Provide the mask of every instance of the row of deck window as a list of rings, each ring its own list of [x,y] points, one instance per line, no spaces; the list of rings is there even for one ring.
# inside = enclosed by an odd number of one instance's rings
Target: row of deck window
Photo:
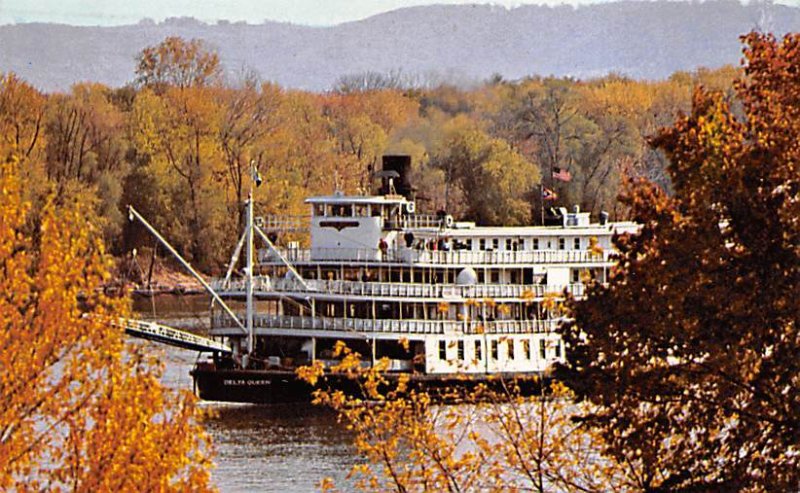
[[[556,238],[531,238],[527,240],[520,238],[517,239],[509,238],[504,239],[504,251],[517,251],[524,250],[527,243],[531,250],[551,250],[555,248],[559,250],[567,250],[569,246],[573,250],[580,250],[582,247],[582,242],[580,237],[568,238],[564,237]],[[501,242],[501,238],[478,238],[477,243],[478,251],[496,251],[500,249]],[[473,239],[460,240],[456,239],[454,242],[454,249],[472,251],[473,249]]]
[[[521,355],[524,360],[532,360],[534,356],[534,350],[530,340],[524,339],[520,340],[501,344],[499,340],[494,340],[490,341],[490,355],[492,359],[496,361],[501,359],[501,348],[505,360],[514,359],[517,354]],[[465,361],[465,340],[456,341],[456,359],[459,361]],[[480,340],[474,340],[474,360],[483,360],[483,342]],[[444,340],[440,340],[438,350],[440,360],[445,361],[449,360],[447,353],[447,346],[449,342]],[[547,359],[547,341],[540,338],[537,342],[538,350],[540,359]],[[561,346],[560,342],[555,342],[554,346],[556,359],[561,357]],[[520,351],[511,351],[516,347],[518,342],[521,346]]]
[[[401,210],[400,204],[315,204],[313,207],[313,213],[315,217],[384,217],[397,216]]]

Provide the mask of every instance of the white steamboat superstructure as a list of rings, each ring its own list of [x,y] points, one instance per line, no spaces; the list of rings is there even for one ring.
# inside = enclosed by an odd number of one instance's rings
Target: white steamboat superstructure
[[[333,346],[340,340],[360,353],[366,365],[387,357],[391,374],[409,373],[411,380],[438,386],[462,380],[465,373],[477,380],[499,375],[540,374],[566,354],[557,329],[562,320],[557,301],[567,294],[580,298],[588,281],[604,282],[612,265],[612,235],[637,231],[634,222],[609,222],[605,214],[593,224],[589,213],[558,208],[549,225],[520,227],[480,227],[471,222],[454,221],[450,215],[417,215],[414,201],[394,192],[391,178],[384,178],[383,194],[368,196],[333,195],[309,198],[310,219],[255,218],[250,234],[243,235],[234,262],[243,244],[253,245],[258,237],[265,247],[253,251],[251,267],[245,267],[243,279],[232,279],[231,275],[212,284],[222,299],[250,300],[247,312],[233,320],[228,309],[213,312],[211,334],[232,348],[231,355],[217,354],[209,361],[199,363],[192,373],[202,399],[265,402],[307,397],[309,389],[294,376],[295,368],[317,361],[334,366]],[[305,224],[310,234],[310,248],[301,248],[293,241],[279,248],[274,241],[288,230],[298,230]]]

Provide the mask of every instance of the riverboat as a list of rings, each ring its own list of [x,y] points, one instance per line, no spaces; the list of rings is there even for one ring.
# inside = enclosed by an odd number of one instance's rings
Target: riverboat
[[[565,348],[557,329],[563,320],[557,301],[568,295],[582,298],[588,281],[604,283],[613,264],[612,236],[637,231],[636,223],[609,221],[605,212],[593,223],[588,212],[557,208],[543,225],[519,227],[478,226],[474,222],[458,221],[446,213],[432,215],[418,214],[407,183],[408,157],[385,156],[380,189],[373,195],[349,195],[339,192],[307,199],[311,217],[255,217],[251,199],[247,207],[247,222],[225,278],[214,280],[210,286],[215,293],[209,334],[231,349],[199,361],[191,373],[200,399],[242,402],[273,402],[310,399],[311,387],[296,376],[296,368],[320,362],[326,369],[338,363],[334,350],[338,340],[360,353],[366,367],[386,357],[388,379],[407,375],[412,384],[427,388],[449,388],[504,378],[541,376],[552,364],[565,358]],[[307,249],[294,242],[279,246],[280,238],[305,230],[311,235]],[[356,388],[348,378],[328,373],[323,380],[336,388]],[[243,249],[245,254],[242,277],[233,277]],[[246,309],[239,313],[225,305],[237,303]]]

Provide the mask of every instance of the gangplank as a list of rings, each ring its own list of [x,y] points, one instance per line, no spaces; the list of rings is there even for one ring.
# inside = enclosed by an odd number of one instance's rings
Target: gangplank
[[[226,344],[201,336],[153,322],[131,319],[121,319],[114,324],[122,326],[127,334],[131,336],[150,340],[185,349],[203,352],[213,352],[229,354],[232,353],[232,349]]]

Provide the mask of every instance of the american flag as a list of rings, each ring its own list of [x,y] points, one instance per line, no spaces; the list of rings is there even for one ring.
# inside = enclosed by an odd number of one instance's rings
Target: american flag
[[[547,188],[542,188],[542,199],[546,201],[550,201],[558,199],[557,198],[557,193]]]
[[[570,182],[572,178],[571,174],[568,170],[555,167],[552,172],[552,178],[561,181],[566,182]]]

